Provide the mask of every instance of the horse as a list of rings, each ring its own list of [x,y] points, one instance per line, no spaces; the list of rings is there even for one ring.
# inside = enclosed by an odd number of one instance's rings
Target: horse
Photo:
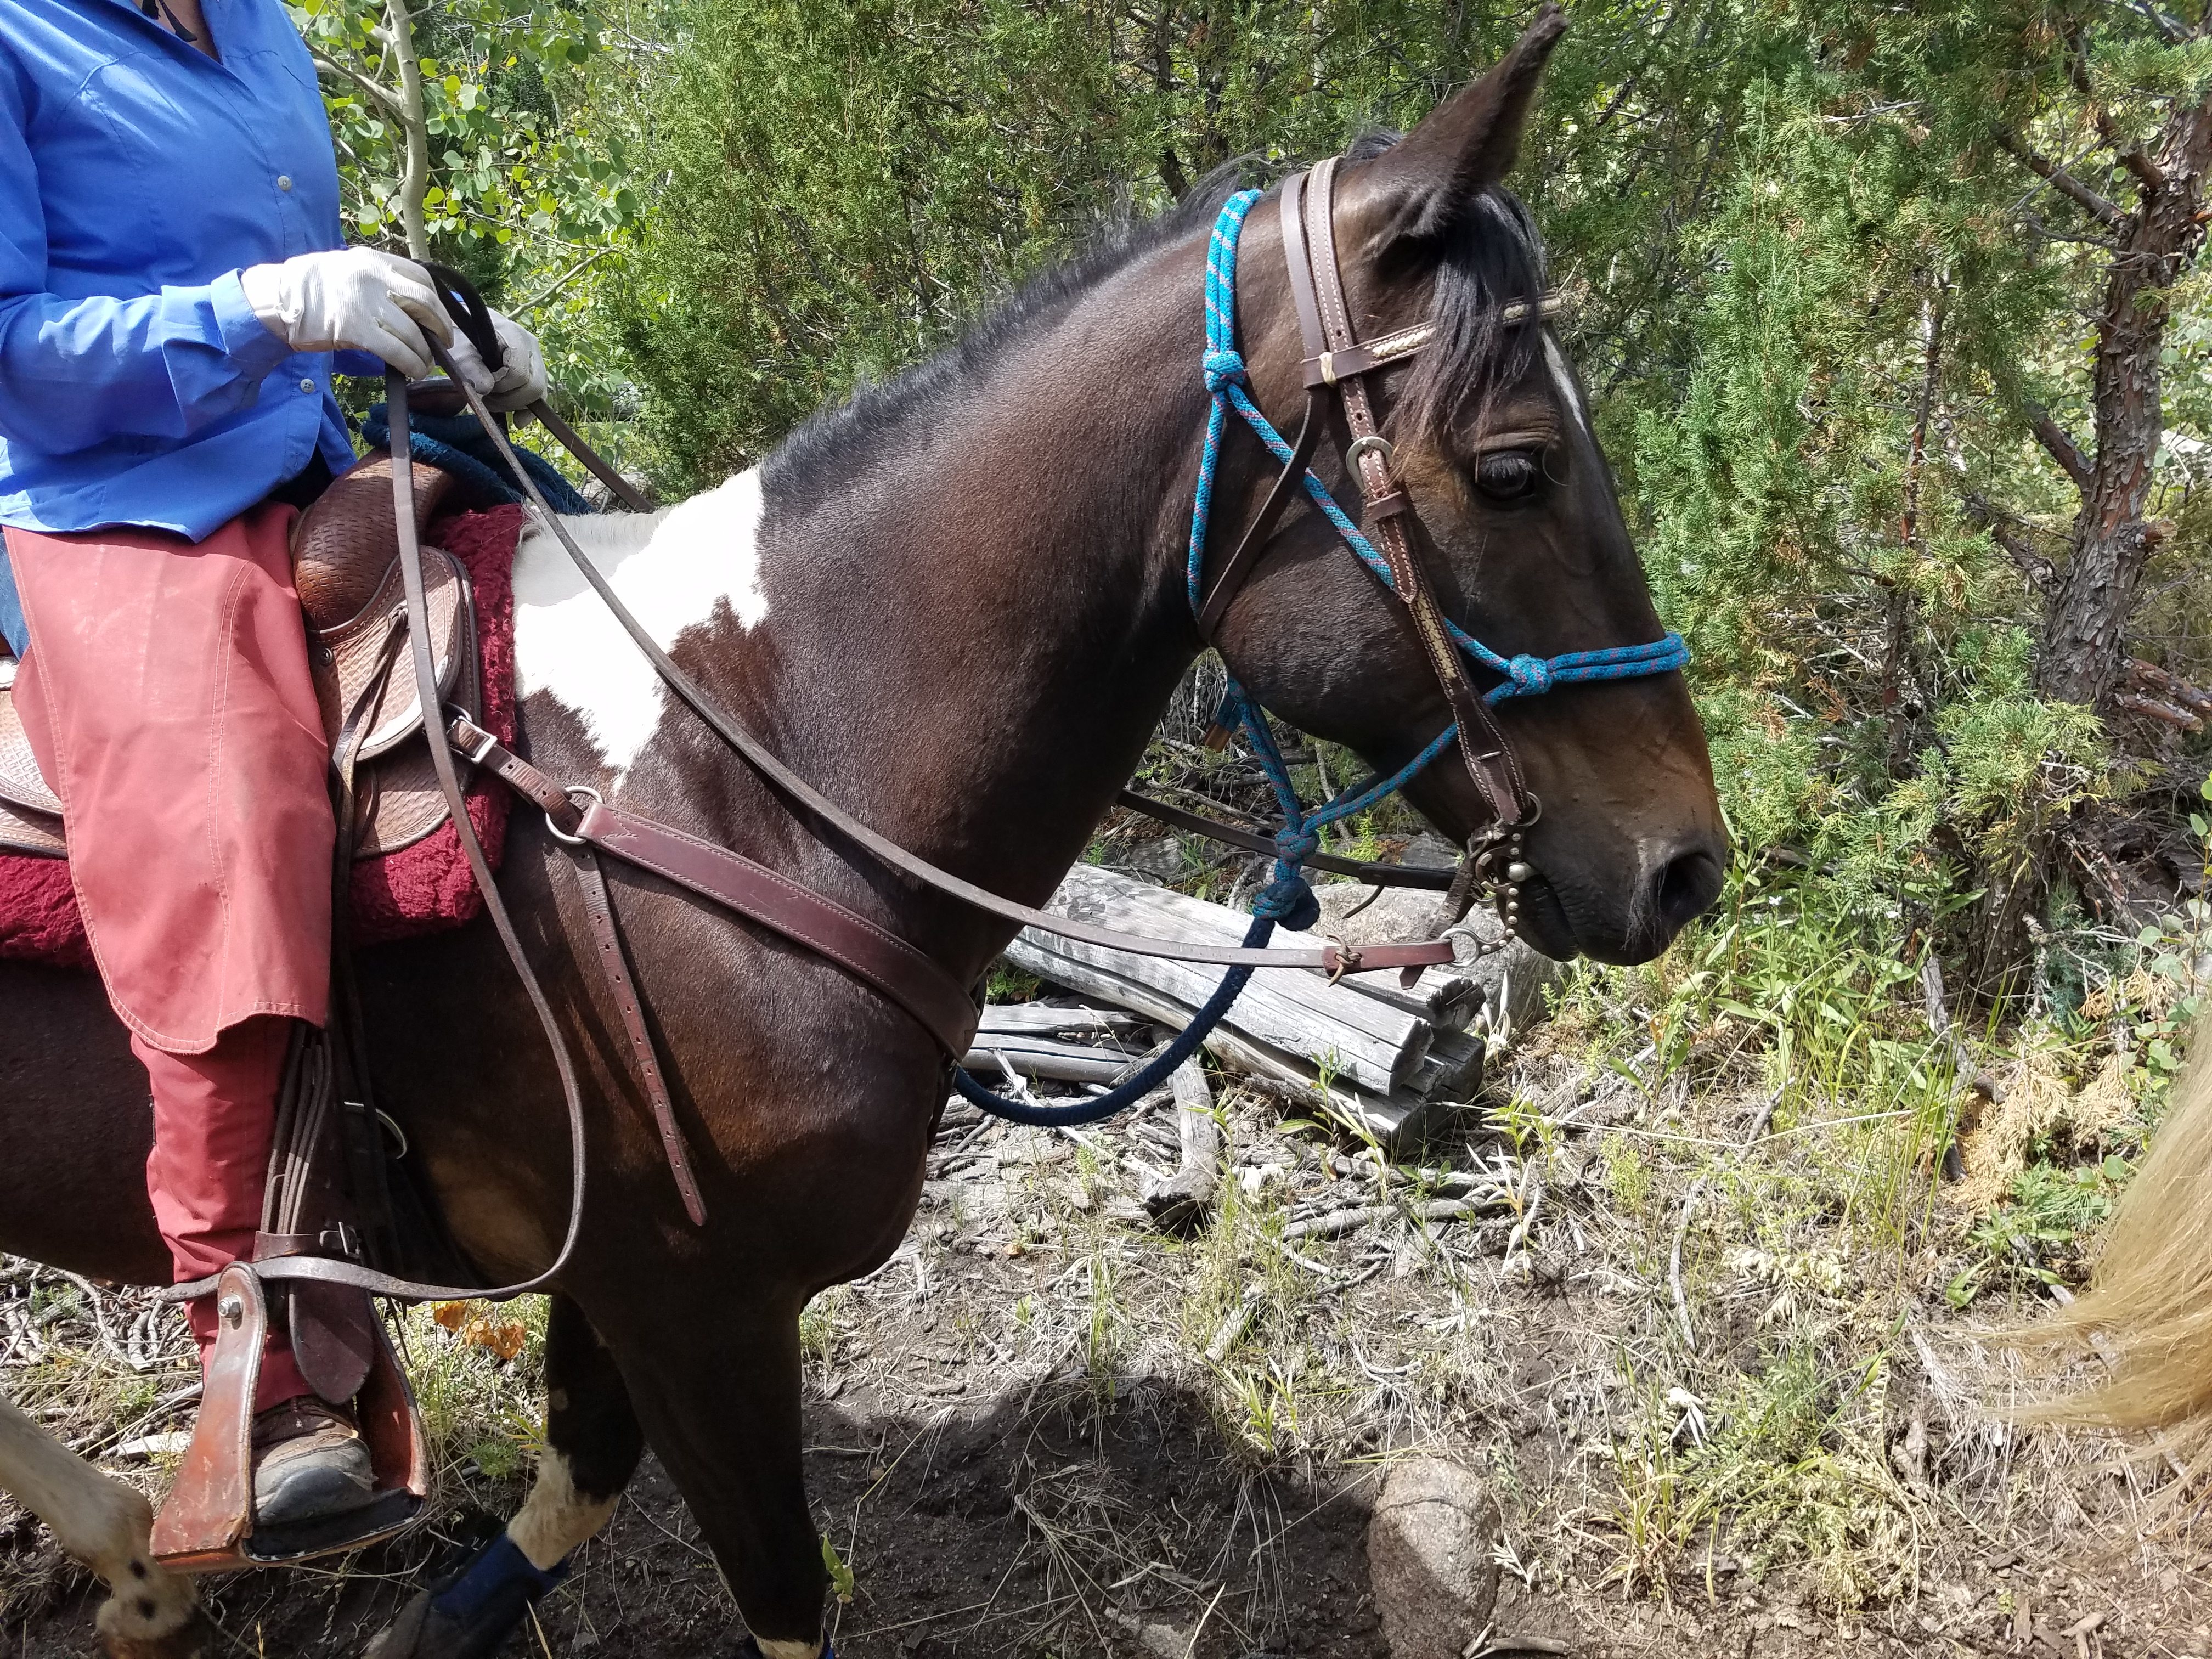
[[[1186,593],[1186,544],[1211,396],[1200,374],[1208,226],[1230,187],[1219,183],[1034,283],[935,359],[804,425],[757,468],[661,513],[574,520],[573,535],[678,664],[801,775],[877,830],[952,872],[1028,903],[1042,903],[1083,849],[1202,643]],[[812,1295],[884,1263],[910,1224],[946,1086],[945,1059],[918,1023],[841,968],[631,868],[608,872],[708,1218],[687,1221],[592,948],[578,888],[549,826],[512,824],[500,882],[586,1074],[590,1187],[581,1237],[550,1299],[544,1449],[531,1493],[504,1536],[541,1580],[605,1521],[648,1442],[691,1507],[760,1654],[782,1659],[822,1655],[825,1572],[801,1473],[799,1314]],[[1415,545],[1444,611],[1504,653],[1553,653],[1657,640],[1662,633],[1574,370],[1544,319],[1542,245],[1504,181],[1561,18],[1547,9],[1502,60],[1399,139],[1364,139],[1344,157],[1335,206],[1347,297],[1368,336],[1433,319],[1436,343],[1380,392]],[[557,778],[739,850],[921,945],[963,985],[980,981],[1012,926],[908,879],[794,812],[674,702],[542,529],[516,555],[521,751]],[[533,1014],[482,923],[358,956],[376,1091],[468,1261],[496,1283],[537,1272],[561,1242],[571,1183],[560,1091]],[[1517,930],[1546,954],[1648,961],[1718,895],[1727,851],[1704,732],[1680,672],[1498,702],[1541,817],[1528,828]],[[164,1284],[169,1266],[145,1197],[146,1091],[94,977],[11,962],[0,967],[0,1249],[112,1281]],[[1299,730],[1346,745],[1388,776],[1451,724],[1446,695],[1396,605],[1311,510],[1281,521],[1211,641],[1249,693]],[[111,1652],[179,1659],[198,1643],[192,1599],[146,1557],[145,1514],[13,1414],[0,1419],[0,1483],[31,1504],[115,1592],[99,1616]],[[1294,410],[1302,397],[1300,334],[1274,214],[1258,211],[1245,232],[1238,284],[1249,395],[1264,409]],[[370,1650],[386,1659],[489,1654],[522,1617],[523,1595],[494,1595],[458,1614],[422,1594]],[[1407,786],[1413,806],[1455,843],[1491,820],[1472,768],[1447,753]],[[1249,440],[1223,446],[1212,514],[1225,538],[1256,514],[1276,470]],[[1340,428],[1321,445],[1323,477],[1344,475]]]

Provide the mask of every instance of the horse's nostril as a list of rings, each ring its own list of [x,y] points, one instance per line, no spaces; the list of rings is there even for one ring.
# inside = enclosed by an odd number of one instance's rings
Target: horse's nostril
[[[1656,909],[1670,930],[1678,929],[1705,911],[1717,898],[1723,884],[1723,872],[1719,860],[1706,848],[1699,847],[1677,854],[1660,867],[1653,879],[1653,896]]]

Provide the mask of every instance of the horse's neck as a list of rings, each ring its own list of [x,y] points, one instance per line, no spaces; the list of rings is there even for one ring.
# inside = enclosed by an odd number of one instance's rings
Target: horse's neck
[[[779,664],[780,719],[806,722],[790,741],[916,850],[1018,896],[1041,901],[1075,856],[1136,760],[1194,645],[1180,576],[1183,508],[1202,416],[1195,363],[1163,361],[1158,342],[1197,336],[1195,263],[1187,288],[1136,269],[1082,300],[958,398],[883,435],[880,459],[784,520],[772,468],[762,568]]]
[[[1196,339],[1197,258],[1170,250],[1141,258],[999,351],[990,368],[958,380],[957,397],[902,402],[858,441],[813,446],[661,514],[593,526],[586,547],[647,625],[791,764],[875,828],[960,873],[1030,901],[1048,895],[1129,772],[1193,648],[1178,551],[1202,413],[1194,366],[1160,343]],[[531,537],[518,566],[519,648],[525,690],[546,690],[584,715],[609,768],[658,793],[661,769],[650,752],[663,720],[683,721],[549,538]]]

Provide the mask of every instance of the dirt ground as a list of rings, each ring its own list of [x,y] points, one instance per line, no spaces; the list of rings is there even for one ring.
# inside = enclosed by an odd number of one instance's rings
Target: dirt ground
[[[1172,1106],[1079,1139],[947,1116],[913,1233],[881,1273],[819,1300],[805,1320],[808,1470],[818,1520],[845,1580],[835,1638],[846,1659],[1115,1655],[1179,1659],[1386,1656],[1363,1545],[1369,1509],[1390,1459],[1419,1449],[1455,1456],[1487,1480],[1504,1507],[1499,1595],[1487,1651],[1609,1656],[2212,1656],[2203,1553],[2164,1454],[2148,1443],[2008,1428],[1990,1407],[2021,1386],[2016,1365],[1966,1335],[2028,1307],[1950,1306],[1959,1229],[1930,1214],[1891,1257],[1825,1267],[1820,1183],[1790,1230],[1809,1268],[1752,1246],[1816,1158],[1805,1139],[1715,1164],[1630,1165],[1672,1137],[1717,1144],[1741,1102],[1652,1103],[1536,1044],[1493,1087],[1523,1118],[1470,1115],[1409,1175],[1258,1098],[1224,1090],[1228,1176],[1216,1214],[1186,1237],[1161,1231],[1132,1201],[1146,1170],[1172,1166]],[[354,1656],[412,1591],[519,1502],[526,1473],[535,1331],[519,1353],[414,1316],[444,1463],[434,1522],[387,1547],[309,1570],[208,1582],[233,1654]],[[743,1629],[678,1494],[649,1462],[613,1522],[510,1653],[687,1659],[730,1654]],[[75,1311],[49,1321],[40,1361],[12,1352],[0,1383],[92,1449],[184,1423],[164,1391],[182,1350],[117,1394],[94,1387],[124,1350]],[[91,1591],[24,1513],[0,1502],[0,1654],[46,1659],[91,1653]],[[1408,1204],[1455,1171],[1481,1213],[1429,1225]],[[1400,1213],[1331,1236],[1315,1222],[1377,1203]],[[103,1465],[158,1490],[159,1460]],[[21,1267],[0,1309],[36,1306]]]

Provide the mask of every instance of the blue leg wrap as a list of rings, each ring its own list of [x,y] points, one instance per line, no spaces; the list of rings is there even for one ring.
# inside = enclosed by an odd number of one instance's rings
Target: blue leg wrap
[[[439,1614],[466,1626],[474,1624],[494,1609],[519,1620],[524,1606],[535,1602],[564,1579],[568,1570],[567,1559],[547,1571],[536,1568],[504,1531],[454,1581],[434,1597],[431,1605]]]

